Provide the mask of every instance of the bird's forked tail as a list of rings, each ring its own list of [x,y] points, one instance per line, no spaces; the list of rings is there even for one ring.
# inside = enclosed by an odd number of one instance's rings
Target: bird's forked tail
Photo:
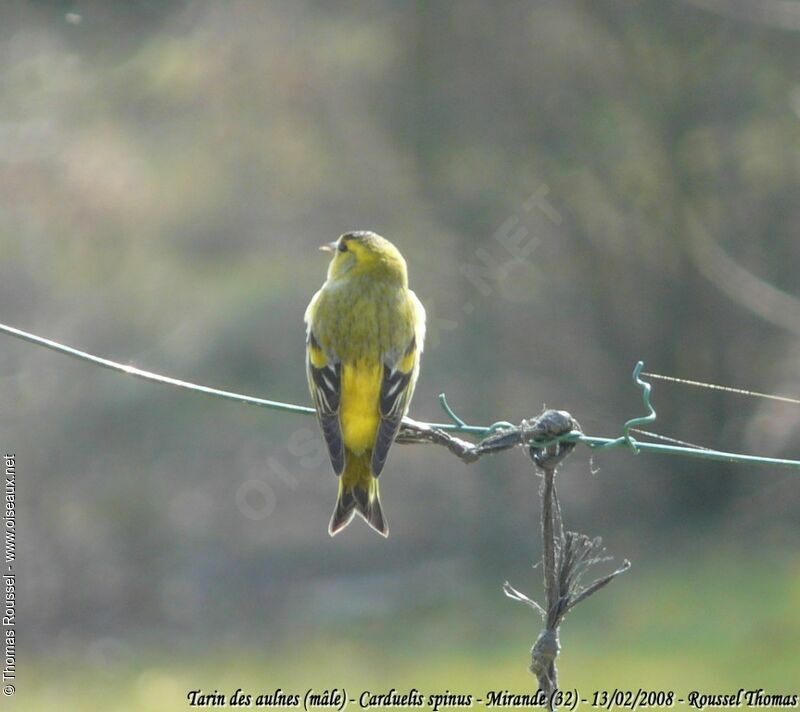
[[[345,470],[339,478],[339,485],[337,501],[329,526],[329,533],[332,537],[349,525],[357,512],[375,531],[388,538],[389,531],[384,518],[380,502],[378,480],[372,473],[370,468],[371,456],[370,451],[358,456],[347,451]]]

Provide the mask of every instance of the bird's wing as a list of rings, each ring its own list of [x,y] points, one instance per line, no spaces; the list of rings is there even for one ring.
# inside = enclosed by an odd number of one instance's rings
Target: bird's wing
[[[306,359],[307,376],[315,407],[327,446],[333,468],[337,476],[342,474],[345,466],[345,454],[339,416],[341,389],[341,362],[325,352],[317,340],[309,325],[307,340]]]
[[[412,395],[416,379],[419,354],[416,337],[412,337],[411,341],[398,359],[394,363],[384,360],[379,406],[380,420],[372,455],[371,468],[373,474],[377,477],[384,467],[389,450],[396,436]]]

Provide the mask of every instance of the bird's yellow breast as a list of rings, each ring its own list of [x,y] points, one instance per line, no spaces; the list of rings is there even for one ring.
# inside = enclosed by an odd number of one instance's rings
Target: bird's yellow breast
[[[341,388],[340,421],[344,445],[354,453],[359,454],[373,447],[380,419],[379,410],[380,393],[382,378],[382,368],[379,362],[360,361],[353,363],[343,363]]]

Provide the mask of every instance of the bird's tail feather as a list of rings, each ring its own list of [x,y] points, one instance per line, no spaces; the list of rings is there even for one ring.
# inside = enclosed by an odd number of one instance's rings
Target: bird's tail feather
[[[373,476],[369,468],[369,458],[365,456],[355,457],[351,455],[345,471],[339,478],[339,489],[336,505],[329,526],[329,532],[332,537],[349,525],[356,513],[360,515],[372,528],[383,536],[388,537],[389,530],[383,514],[379,496],[378,479]]]

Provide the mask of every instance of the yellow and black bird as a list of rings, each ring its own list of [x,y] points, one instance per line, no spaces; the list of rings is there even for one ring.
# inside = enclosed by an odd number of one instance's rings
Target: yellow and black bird
[[[383,237],[368,231],[343,233],[336,241],[319,248],[333,253],[324,285],[313,297],[306,311],[307,339],[307,375],[312,396],[334,471],[339,477],[338,499],[329,526],[331,537],[345,528],[357,512],[373,529],[388,537],[388,529],[380,503],[378,479],[404,416],[408,410],[417,377],[425,333],[425,310],[413,291],[409,290],[406,262],[396,247]]]

